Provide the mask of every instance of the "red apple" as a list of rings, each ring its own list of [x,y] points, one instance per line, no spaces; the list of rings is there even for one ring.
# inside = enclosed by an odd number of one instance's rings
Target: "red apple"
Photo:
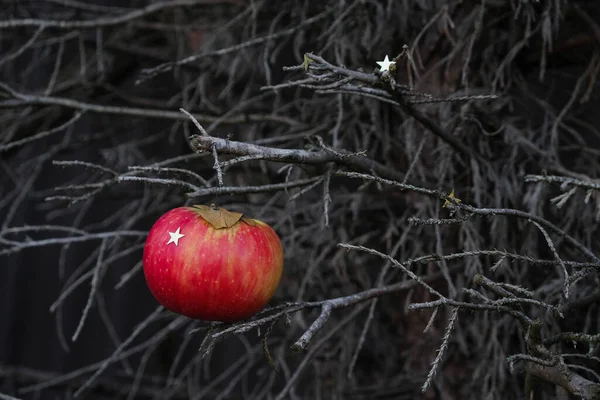
[[[283,269],[283,250],[279,237],[270,226],[259,220],[242,218],[242,214],[211,206],[178,207],[164,214],[152,227],[146,240],[143,255],[143,267],[146,280],[150,290],[158,302],[171,311],[191,318],[215,321],[231,322],[248,318],[264,307],[272,297],[279,283]]]

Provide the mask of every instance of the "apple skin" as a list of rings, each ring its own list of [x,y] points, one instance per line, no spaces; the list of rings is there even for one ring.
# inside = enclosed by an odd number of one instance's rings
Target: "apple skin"
[[[155,299],[166,308],[174,312],[191,318],[212,321],[232,322],[249,318],[265,306],[272,297],[279,283],[283,269],[283,250],[279,237],[271,227],[262,221],[251,219],[241,219],[232,226],[218,229],[206,221],[194,207],[180,207],[171,210],[158,219],[149,232],[143,252],[143,269],[147,284]],[[178,230],[182,235],[175,244],[171,234]]]

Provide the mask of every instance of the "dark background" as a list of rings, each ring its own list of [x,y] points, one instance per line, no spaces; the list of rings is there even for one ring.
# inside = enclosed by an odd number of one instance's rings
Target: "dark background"
[[[183,1],[129,20],[92,27],[48,27],[37,33],[39,26],[3,26],[0,30],[0,82],[29,97],[13,96],[0,89],[0,251],[13,248],[10,241],[51,240],[47,243],[0,254],[0,392],[20,398],[69,398],[157,306],[140,271],[142,234],[110,240],[102,251],[100,240],[64,244],[67,233],[22,227],[58,225],[96,233],[128,230],[144,233],[165,210],[185,204],[217,202],[269,222],[281,236],[286,252],[285,274],[272,304],[298,300],[318,300],[351,294],[374,286],[383,261],[335,248],[339,241],[374,247],[399,259],[480,248],[504,249],[541,258],[552,258],[543,238],[523,221],[479,219],[466,228],[408,227],[407,217],[448,218],[439,201],[372,185],[364,190],[357,181],[332,178],[328,227],[324,223],[321,185],[290,203],[287,192],[186,198],[183,188],[140,182],[113,183],[76,204],[48,196],[79,196],[95,188],[59,188],[105,181],[107,174],[92,167],[55,165],[54,161],[86,161],[126,174],[127,169],[190,155],[171,166],[189,169],[216,185],[212,155],[193,155],[187,141],[196,128],[183,118],[163,117],[154,111],[185,109],[205,116],[199,119],[211,135],[283,148],[306,148],[318,133],[333,148],[367,152],[367,156],[404,173],[411,168],[410,184],[450,191],[475,206],[516,208],[546,217],[592,249],[598,251],[597,195],[585,204],[582,190],[560,210],[549,202],[561,188],[523,183],[523,175],[547,173],[597,181],[600,169],[600,125],[598,84],[600,29],[600,7],[596,2],[396,1],[238,1]],[[157,339],[123,361],[113,363],[81,398],[194,398],[206,388],[205,398],[382,398],[497,399],[523,395],[523,375],[509,373],[504,358],[524,350],[523,333],[509,317],[465,312],[432,389],[422,396],[419,392],[441,340],[451,310],[442,309],[431,331],[422,333],[432,313],[405,311],[408,302],[433,301],[425,291],[417,289],[381,297],[351,378],[346,376],[368,313],[368,304],[314,354],[296,354],[288,348],[318,315],[316,310],[291,315],[289,327],[282,320],[270,334],[270,350],[279,372],[270,370],[255,330],[220,341],[206,361],[197,358],[204,331],[189,332],[207,323],[181,319],[165,311],[125,348]],[[487,167],[466,159],[403,112],[383,102],[351,95],[319,94],[308,88],[260,89],[303,77],[282,67],[302,64],[304,51],[319,55],[334,64],[373,73],[377,61],[399,54],[406,43],[412,51],[411,73],[399,62],[396,80],[438,97],[497,93],[498,99],[440,103],[421,107],[425,114],[474,151],[489,155]],[[110,19],[161,2],[139,1],[2,1],[0,22]],[[556,269],[516,263],[496,278],[539,291],[549,302],[561,293]],[[227,186],[259,185],[284,181],[283,163],[249,162],[230,169],[224,174]],[[598,333],[598,302],[547,326],[549,334],[569,330]],[[475,272],[488,271],[497,259],[464,260],[464,267],[452,275],[452,285],[439,278],[434,286],[445,293],[468,286]],[[205,56],[138,83],[145,69],[203,52]],[[39,139],[33,136],[66,123],[86,104],[123,108],[122,112],[88,109],[75,123]],[[317,341],[358,308],[338,309]],[[323,174],[328,166],[292,168],[293,178]],[[100,251],[103,257],[100,283],[90,296],[90,281]],[[72,340],[88,299],[94,300],[78,340]],[[285,385],[301,363],[309,363],[290,390]],[[165,379],[177,358],[181,383]],[[432,263],[417,267],[420,275],[438,271]],[[558,243],[563,256],[577,260],[576,252]],[[389,272],[386,283],[404,279],[399,272]],[[51,306],[65,291],[69,294],[54,311]],[[550,384],[536,395],[553,397]],[[73,99],[77,106],[60,104],[55,99]],[[134,108],[150,110],[147,116],[135,115]],[[594,283],[576,288],[584,295]],[[307,24],[306,19],[320,15],[321,20]],[[175,328],[163,334],[173,321],[180,321]],[[144,177],[166,177],[157,172]],[[249,360],[233,366],[244,355]]]

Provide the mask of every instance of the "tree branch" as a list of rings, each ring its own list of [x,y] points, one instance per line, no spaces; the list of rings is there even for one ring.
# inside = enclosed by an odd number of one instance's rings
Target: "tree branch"
[[[167,9],[178,7],[200,5],[220,4],[226,2],[226,0],[172,0],[151,4],[145,7],[120,15],[108,17],[102,17],[91,20],[74,20],[76,21],[60,20],[26,19],[13,19],[4,21],[0,21],[0,29],[23,27],[42,27],[59,29],[63,30],[72,29],[88,29],[105,27],[117,25],[132,21],[156,12]]]
[[[262,159],[280,162],[304,164],[324,164],[330,162],[345,166],[365,172],[370,172],[393,179],[399,180],[403,180],[403,174],[394,169],[390,168],[364,156],[354,154],[340,150],[332,151],[324,149],[314,150],[288,149],[282,149],[262,146],[241,142],[207,136],[194,135],[190,139],[190,147],[196,152],[210,152],[214,146],[219,153],[240,156],[256,156],[260,155]]]
[[[5,100],[0,102],[0,109],[5,108],[15,108],[33,105],[46,105],[59,106],[84,111],[102,114],[122,115],[147,118],[167,119],[181,121],[188,121],[189,117],[181,112],[168,110],[143,108],[108,106],[83,102],[67,98],[50,96],[24,94],[17,91],[0,81],[0,88],[18,100]],[[230,124],[238,124],[248,122],[255,122],[266,121],[282,123],[296,127],[300,126],[301,124],[290,118],[274,115],[252,114],[246,114],[224,118],[203,114],[191,113],[198,121],[211,122],[218,121]]]
[[[587,380],[580,375],[569,370],[565,367],[540,365],[536,363],[529,362],[527,366],[527,372],[538,378],[562,387],[572,394],[580,397],[585,400],[600,400],[600,384]]]

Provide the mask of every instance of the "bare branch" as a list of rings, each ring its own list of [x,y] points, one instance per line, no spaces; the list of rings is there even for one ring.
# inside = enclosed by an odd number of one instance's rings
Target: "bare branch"
[[[159,74],[172,70],[173,68],[194,62],[204,57],[215,56],[221,56],[229,53],[236,52],[244,48],[266,42],[280,37],[284,37],[292,34],[298,30],[321,20],[329,14],[334,9],[330,9],[315,16],[306,19],[294,27],[279,32],[256,38],[234,46],[210,52],[193,55],[179,61],[164,63],[150,69],[143,70],[140,79],[136,82],[139,84]]]
[[[292,188],[310,185],[321,180],[321,177],[314,177],[299,180],[280,183],[255,186],[221,186],[206,188],[201,188],[186,194],[187,198],[193,198],[212,195],[231,194],[238,194],[261,193],[279,191]]]
[[[538,378],[562,387],[572,394],[586,400],[597,400],[600,396],[600,384],[587,380],[580,375],[568,370],[563,370],[556,366],[541,365],[538,363],[529,362],[527,366],[527,371]]]
[[[88,29],[118,25],[132,21],[144,16],[163,10],[171,8],[216,3],[212,0],[173,0],[155,3],[119,16],[101,17],[93,20],[73,21],[46,20],[34,19],[15,19],[4,21],[0,21],[0,29],[23,27],[36,27],[53,28],[65,30],[70,29]],[[217,2],[222,4],[222,1]]]
[[[431,383],[435,374],[439,368],[443,356],[448,346],[451,334],[455,324],[458,318],[458,314],[459,308],[453,308],[443,339],[441,347],[438,349],[436,357],[433,362],[430,370],[426,380],[421,389],[422,393],[427,390]]]
[[[238,156],[256,156],[260,155],[265,160],[289,163],[312,164],[324,164],[330,162],[364,171],[372,171],[379,175],[389,177],[392,179],[403,179],[403,174],[395,170],[360,155],[354,155],[348,152],[340,151],[335,153],[325,150],[314,150],[314,151],[295,149],[281,149],[262,146],[212,137],[207,137],[195,135],[190,138],[191,148],[196,152],[207,152],[211,150],[214,144],[216,150],[222,154],[228,154]]]
[[[144,108],[106,106],[97,104],[87,103],[67,98],[49,96],[21,94],[0,81],[0,88],[15,98],[17,100],[8,100],[0,101],[0,109],[5,108],[16,108],[31,105],[51,105],[64,107],[89,112],[102,114],[121,115],[157,119],[166,119],[180,121],[185,121],[189,119],[188,116],[178,111]],[[204,114],[190,113],[198,121],[212,122],[218,120],[224,123],[231,124],[237,124],[249,121],[253,122],[266,121],[281,123],[293,126],[300,126],[298,122],[289,118],[272,115],[250,114],[231,117],[224,119]]]

